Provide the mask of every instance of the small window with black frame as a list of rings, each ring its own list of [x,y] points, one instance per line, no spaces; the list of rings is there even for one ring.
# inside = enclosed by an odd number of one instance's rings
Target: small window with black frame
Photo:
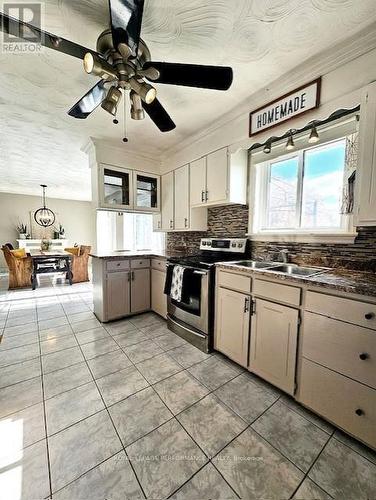
[[[130,204],[129,194],[129,190],[130,184],[129,174],[125,172],[114,171],[109,169],[104,169],[104,200],[106,204],[113,205],[124,205],[126,206]]]
[[[137,174],[137,207],[150,208],[157,208],[157,197],[158,183],[157,178],[145,175]]]

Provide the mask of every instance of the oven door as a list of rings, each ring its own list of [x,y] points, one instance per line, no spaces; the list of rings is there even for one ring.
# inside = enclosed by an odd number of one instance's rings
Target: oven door
[[[208,305],[209,293],[209,271],[192,268],[185,284],[184,300],[180,302],[173,300],[169,294],[168,299],[168,313],[171,317],[181,321],[208,335],[209,327],[209,309]]]

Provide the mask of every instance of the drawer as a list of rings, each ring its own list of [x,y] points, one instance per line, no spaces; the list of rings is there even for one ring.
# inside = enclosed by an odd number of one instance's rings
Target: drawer
[[[166,272],[166,265],[167,261],[164,259],[152,259],[151,264],[153,269],[159,270],[165,272]]]
[[[338,319],[361,326],[376,329],[376,304],[367,304],[369,303],[338,297],[332,296],[315,292],[307,292],[306,299],[306,310],[327,316],[333,318]]]
[[[228,272],[220,270],[218,272],[218,284],[219,286],[250,294],[251,290],[251,278],[248,276]]]
[[[355,379],[376,389],[376,331],[339,321],[315,314],[306,312],[304,318],[304,324],[302,348],[302,354],[304,357],[317,362],[329,368]]]
[[[143,268],[149,268],[150,266],[150,259],[133,259],[135,260],[131,260],[131,267],[132,269]]]
[[[303,358],[299,384],[299,401],[332,422],[372,447],[376,449],[376,391],[366,386]]]
[[[106,262],[106,270],[109,271],[120,271],[129,269],[130,265],[128,260],[123,259],[121,260],[110,260]]]
[[[300,305],[301,289],[296,287],[262,280],[258,279],[255,279],[253,285],[253,294],[276,301],[298,306]]]

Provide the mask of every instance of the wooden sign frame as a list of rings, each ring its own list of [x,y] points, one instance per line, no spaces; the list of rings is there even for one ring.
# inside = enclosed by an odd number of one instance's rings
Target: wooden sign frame
[[[320,103],[321,89],[321,77],[318,78],[291,91],[256,109],[250,112],[249,119],[249,137],[252,137],[260,133],[275,127],[290,120],[307,113],[319,107]],[[290,96],[306,88],[310,87],[316,83],[316,96],[314,105],[309,107],[308,109],[297,112],[290,117],[286,118],[268,126],[256,131],[252,132],[252,117],[256,114],[263,110],[268,108],[272,105],[280,101],[286,100]]]

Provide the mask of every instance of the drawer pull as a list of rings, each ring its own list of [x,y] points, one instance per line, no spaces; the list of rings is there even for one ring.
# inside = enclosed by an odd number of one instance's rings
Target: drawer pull
[[[365,319],[369,320],[374,318],[375,314],[371,312],[372,313],[366,313],[365,315]]]
[[[356,409],[355,411],[356,415],[360,416],[364,415],[364,411],[361,409]]]
[[[121,266],[120,265],[120,263],[117,263],[117,267]]]
[[[369,358],[369,355],[366,353],[361,353],[360,355],[359,353],[359,357],[361,360],[365,360]]]

